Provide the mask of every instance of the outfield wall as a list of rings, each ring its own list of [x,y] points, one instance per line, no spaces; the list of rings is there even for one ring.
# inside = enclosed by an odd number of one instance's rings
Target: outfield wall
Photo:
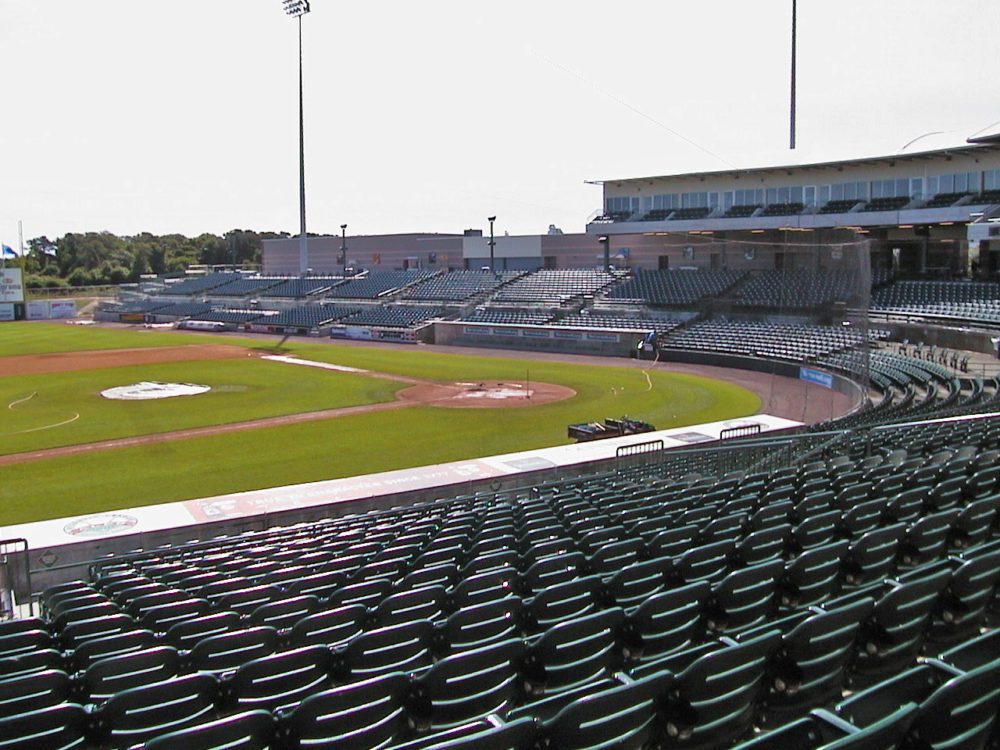
[[[518,350],[546,351],[572,354],[628,357],[637,340],[646,334],[649,330],[623,331],[614,331],[548,324],[544,326],[476,323],[459,321],[440,321],[434,323],[433,343],[442,345],[482,347]]]
[[[361,476],[266,489],[67,518],[0,527],[0,540],[23,539],[28,543],[27,560],[21,554],[7,557],[15,569],[29,568],[34,593],[59,582],[87,577],[88,564],[96,559],[275,527],[314,522],[323,519],[480,492],[500,492],[612,469],[619,448],[662,440],[665,448],[682,448],[718,440],[725,429],[759,425],[763,434],[798,427],[802,423],[768,415],[755,416],[615,438]],[[26,601],[26,592],[21,591],[19,601]]]

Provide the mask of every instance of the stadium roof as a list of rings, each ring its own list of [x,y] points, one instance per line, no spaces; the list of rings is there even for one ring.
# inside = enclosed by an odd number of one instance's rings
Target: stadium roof
[[[976,134],[965,141],[931,149],[914,152],[905,152],[906,148],[917,141],[936,136],[949,136],[944,133],[930,133],[906,144],[895,154],[803,163],[744,168],[730,168],[718,170],[691,172],[666,175],[646,176],[587,181],[593,184],[603,185],[612,184],[620,185],[635,182],[648,182],[652,180],[667,180],[698,179],[715,176],[728,176],[732,177],[752,175],[762,176],[778,172],[788,173],[831,168],[884,165],[891,166],[898,162],[918,161],[946,157],[952,154],[967,153],[973,151],[1000,152],[1000,132],[985,133]]]

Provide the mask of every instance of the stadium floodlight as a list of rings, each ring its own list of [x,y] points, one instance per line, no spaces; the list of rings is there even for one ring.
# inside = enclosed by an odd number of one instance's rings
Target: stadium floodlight
[[[300,207],[299,266],[299,273],[304,275],[308,266],[307,234],[306,225],[304,148],[303,60],[302,51],[302,16],[309,12],[310,8],[308,0],[283,0],[283,6],[287,15],[298,18],[298,68],[299,78],[298,82],[299,104],[299,163],[300,183],[299,187]]]
[[[283,5],[285,12],[290,16],[299,17],[311,11],[308,0],[283,0]]]
[[[347,272],[347,258],[346,254],[347,250],[346,241],[346,231],[347,223],[341,225],[342,235],[342,240],[341,249],[343,268],[343,276],[346,280]]]
[[[490,238],[489,242],[490,254],[490,272],[495,274],[495,263],[494,250],[495,246],[494,231],[494,223],[496,219],[496,216],[492,216],[487,218],[490,224]]]

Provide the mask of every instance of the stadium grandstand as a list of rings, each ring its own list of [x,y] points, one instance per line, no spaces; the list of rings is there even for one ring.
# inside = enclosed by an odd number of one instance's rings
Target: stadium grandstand
[[[182,543],[169,525],[135,534],[94,533],[69,564],[47,567],[32,534],[60,534],[64,523],[22,529],[24,544],[7,553],[0,582],[13,617],[0,622],[0,745],[69,748],[421,748],[754,750],[1000,748],[1000,370],[996,362],[1000,196],[1000,139],[987,138],[938,151],[810,165],[604,181],[604,203],[579,235],[498,238],[491,248],[480,233],[350,238],[352,277],[336,276],[340,237],[309,237],[310,275],[300,273],[297,239],[267,241],[260,275],[216,273],[170,285],[147,298],[105,305],[98,317],[125,322],[161,314],[259,331],[626,356],[641,356],[648,342],[656,362],[720,366],[802,380],[853,396],[853,409],[811,425],[756,417],[603,441],[588,451],[573,445],[427,468],[423,486],[410,474],[321,481],[283,498],[281,488],[201,500]]]

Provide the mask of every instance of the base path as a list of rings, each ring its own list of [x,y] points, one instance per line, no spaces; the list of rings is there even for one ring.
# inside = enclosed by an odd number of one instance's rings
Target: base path
[[[247,358],[248,350],[243,346],[208,344],[200,345],[103,350],[26,355],[3,356],[0,360],[0,377],[123,367],[140,365],[209,360]]]

